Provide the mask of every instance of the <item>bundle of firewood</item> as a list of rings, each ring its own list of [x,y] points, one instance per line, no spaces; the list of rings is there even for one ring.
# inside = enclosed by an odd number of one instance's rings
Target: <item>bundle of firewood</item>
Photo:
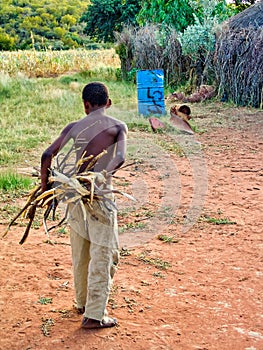
[[[99,156],[96,157],[89,163],[84,172],[78,174],[78,173],[68,176],[55,169],[52,169],[52,174],[49,178],[51,189],[44,192],[41,191],[41,185],[36,186],[29,194],[26,204],[12,220],[7,227],[3,237],[7,234],[11,226],[15,224],[16,220],[20,217],[23,219],[29,219],[23,236],[19,243],[23,244],[28,236],[38,208],[45,209],[43,216],[43,225],[46,233],[49,238],[49,231],[54,228],[60,225],[65,221],[65,217],[56,225],[49,228],[47,226],[47,220],[52,212],[53,220],[55,217],[55,212],[59,202],[62,202],[66,204],[73,203],[79,203],[83,211],[84,219],[86,216],[86,210],[90,210],[92,213],[94,200],[103,201],[107,202],[113,207],[115,207],[115,203],[109,199],[109,193],[115,193],[120,194],[132,200],[136,200],[133,197],[121,191],[112,189],[107,187],[107,177],[112,176],[112,174],[105,171],[99,172],[90,171],[96,161],[106,152],[102,152]],[[83,163],[87,162],[87,158],[82,158],[77,164],[77,171]]]

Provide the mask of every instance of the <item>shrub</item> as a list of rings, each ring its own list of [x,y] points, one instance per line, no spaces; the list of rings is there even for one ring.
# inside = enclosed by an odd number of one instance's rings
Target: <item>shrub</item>
[[[123,78],[129,80],[129,77],[133,75],[135,69],[163,69],[165,74],[166,83],[169,83],[174,80],[180,83],[180,79],[182,70],[182,53],[180,44],[178,40],[176,31],[171,27],[155,24],[149,24],[141,28],[130,27],[125,27],[121,33],[115,33],[117,44],[116,51],[120,58]]]

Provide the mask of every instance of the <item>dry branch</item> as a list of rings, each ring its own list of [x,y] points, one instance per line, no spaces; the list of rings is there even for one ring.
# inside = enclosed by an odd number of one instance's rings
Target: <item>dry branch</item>
[[[25,219],[29,219],[23,236],[19,243],[23,244],[26,240],[28,236],[38,208],[46,208],[43,217],[43,226],[50,242],[49,231],[63,223],[65,220],[65,216],[58,224],[48,229],[46,221],[53,210],[53,219],[54,219],[57,206],[60,201],[66,204],[73,203],[79,203],[83,211],[84,219],[86,216],[86,210],[90,211],[93,215],[93,204],[94,200],[103,201],[107,207],[107,203],[109,203],[111,207],[115,207],[114,202],[108,198],[109,193],[114,193],[122,195],[131,200],[135,200],[132,196],[120,191],[107,188],[107,177],[112,176],[111,174],[106,172],[107,171],[97,172],[89,171],[95,164],[105,153],[105,150],[102,153],[92,159],[92,161],[86,165],[84,172],[67,176],[54,169],[51,170],[52,175],[48,178],[53,187],[45,192],[41,192],[41,185],[36,186],[29,194],[25,205],[8,225],[3,237],[5,237],[11,227],[20,216]],[[83,158],[78,163],[78,168],[88,159]],[[59,165],[64,169],[64,164],[63,162]],[[68,153],[66,159],[70,159]],[[74,152],[72,148],[70,152]]]

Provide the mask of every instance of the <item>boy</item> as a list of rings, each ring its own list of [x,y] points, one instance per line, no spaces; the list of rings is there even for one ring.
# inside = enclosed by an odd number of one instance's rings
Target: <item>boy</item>
[[[115,207],[105,202],[95,200],[93,206],[93,213],[87,210],[84,216],[81,203],[73,203],[68,205],[68,222],[70,226],[70,235],[72,251],[73,268],[77,307],[79,312],[85,312],[81,327],[89,329],[111,327],[117,325],[116,319],[108,318],[106,309],[112,280],[119,257],[118,248],[117,215]],[[41,177],[42,191],[46,191],[49,187],[48,180],[52,159],[68,141],[73,140],[76,154],[76,162],[83,157],[87,160],[80,168],[80,172],[84,170],[92,158],[107,150],[98,160],[92,168],[95,173],[104,171],[113,173],[124,163],[126,150],[127,126],[123,123],[105,114],[105,109],[111,106],[107,87],[99,82],[93,82],[85,86],[82,92],[82,96],[86,116],[81,120],[71,123],[64,128],[58,138],[44,152],[41,158]],[[111,175],[106,178],[106,188],[111,189]],[[114,200],[110,193],[109,199]]]

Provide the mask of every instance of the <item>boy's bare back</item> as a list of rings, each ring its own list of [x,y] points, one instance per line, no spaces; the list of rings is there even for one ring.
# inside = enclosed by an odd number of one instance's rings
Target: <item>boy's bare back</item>
[[[105,86],[100,83],[92,83],[87,85],[83,90],[83,100],[86,116],[80,120],[69,124],[64,128],[59,136],[43,153],[41,159],[41,172],[42,192],[49,188],[48,182],[49,172],[50,171],[52,158],[57,155],[60,150],[71,140],[73,140],[76,152],[76,161],[83,157],[87,158],[91,156],[95,157],[105,151],[107,152],[98,161],[92,170],[98,172],[104,170],[113,173],[124,163],[126,150],[127,127],[124,123],[105,114],[105,110],[111,105],[111,101],[108,96],[108,92]],[[80,172],[84,171],[90,160],[81,165]]]
[[[127,129],[126,125],[120,121],[106,115],[103,108],[100,108],[74,124],[68,133],[67,138],[72,138],[74,141],[76,149],[78,149],[77,156],[77,160],[84,156],[86,157],[93,156],[97,156],[105,150],[108,152],[99,160],[94,168],[94,171],[100,171],[106,169],[111,160],[117,155],[118,149],[123,148],[122,144],[125,140]],[[87,164],[83,164],[83,168],[85,168]]]

